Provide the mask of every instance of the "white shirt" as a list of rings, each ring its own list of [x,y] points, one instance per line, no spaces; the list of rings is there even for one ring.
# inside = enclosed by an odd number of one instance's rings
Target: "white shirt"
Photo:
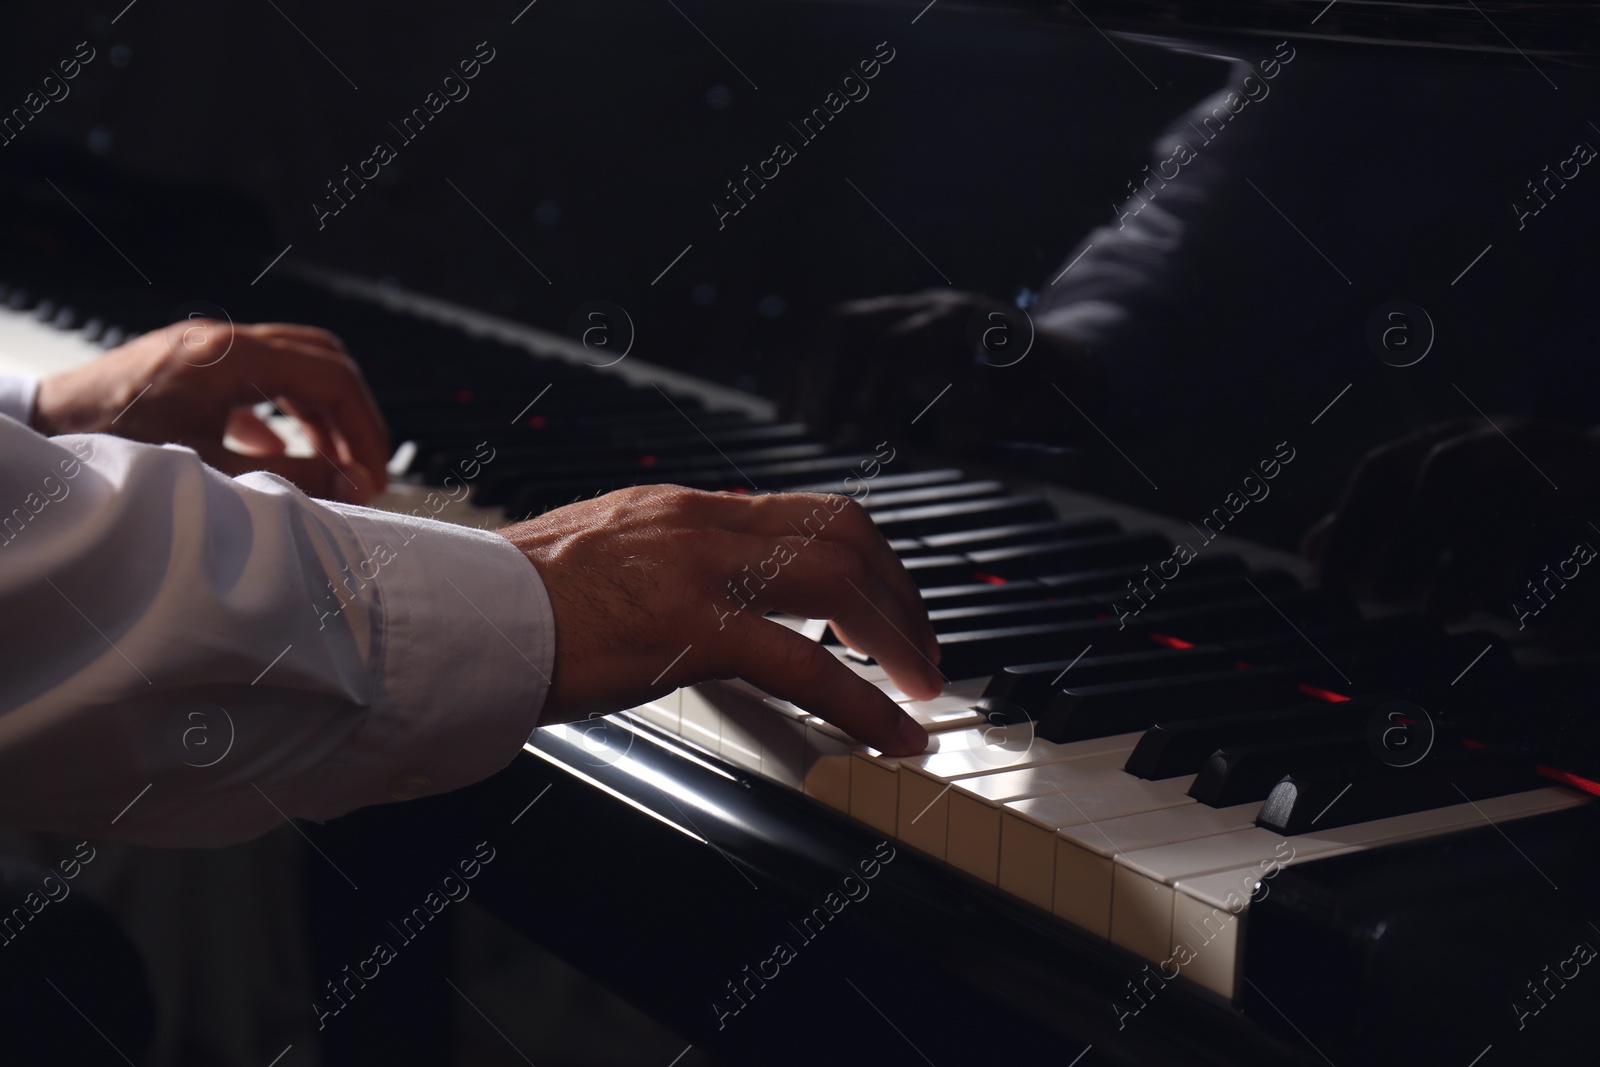
[[[42,436],[27,426],[35,383],[0,375],[0,814],[0,825],[169,846],[221,845],[256,837],[289,818],[327,819],[362,806],[447,791],[480,780],[508,764],[532,731],[548,691],[556,638],[549,598],[534,566],[497,534],[421,518],[310,499],[278,476],[259,472],[234,479],[206,466],[189,448],[143,444],[103,435]]]

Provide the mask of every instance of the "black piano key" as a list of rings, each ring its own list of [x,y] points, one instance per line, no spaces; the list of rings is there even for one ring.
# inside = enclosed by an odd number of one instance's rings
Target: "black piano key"
[[[1118,597],[1103,593],[1081,596],[1054,596],[1042,588],[1036,597],[991,598],[968,604],[944,605],[927,604],[936,630],[947,632],[1056,620],[1118,616]],[[1212,603],[1223,603],[1252,595],[1252,591],[1242,578],[1225,577],[1216,579],[1204,579],[1170,589],[1170,599],[1162,601],[1165,608],[1188,607]],[[1275,594],[1300,588],[1290,576],[1280,571],[1258,576],[1270,588],[1262,590]],[[1231,665],[1239,656],[1215,663],[1218,667]]]
[[[886,537],[921,537],[984,525],[989,526],[1052,520],[1056,518],[1052,507],[1044,497],[1035,495],[1015,495],[951,503],[873,512],[873,519]]]
[[[1065,574],[1039,576],[1037,580],[1062,596],[1121,591],[1129,580],[1142,581],[1149,567],[1123,565]],[[1185,565],[1179,575],[1169,583],[1169,587],[1202,578],[1245,574],[1248,569],[1243,559],[1233,554],[1204,555]]]
[[[675,484],[709,491],[730,490],[738,492],[778,489],[814,479],[820,474],[842,476],[875,457],[857,456],[834,456],[742,467],[709,467],[702,470],[675,472],[670,480]],[[566,480],[539,482],[520,487],[511,495],[506,507],[508,514],[514,516],[525,515],[618,489],[665,480],[661,478],[641,477],[619,477],[601,480]]]
[[[1106,593],[1135,572],[1127,568],[1118,567],[1033,578],[1005,579],[991,575],[955,586],[925,588],[921,591],[928,608],[1004,603],[1025,600],[1099,595],[1104,598],[1104,612],[1108,617],[1113,615]]]
[[[1004,578],[1027,577],[1154,561],[1165,558],[1171,551],[1170,540],[1159,534],[1148,533],[1079,539],[1066,539],[967,552],[979,571]]]
[[[804,427],[797,424],[742,424],[712,432],[716,447],[680,421],[676,424],[604,435],[542,434],[516,426],[488,429],[478,422],[469,442],[429,450],[433,453],[419,466],[434,484],[464,463],[478,458],[478,443],[489,437],[495,449],[495,469],[513,469],[528,473],[558,470],[568,475],[581,464],[637,462],[642,456],[671,456],[674,460],[694,453],[715,456],[717,447],[729,452],[759,444],[805,444]]]
[[[743,467],[823,457],[829,452],[825,446],[811,442],[788,442],[765,445],[760,442],[748,443],[743,447],[720,448],[703,440],[677,439],[672,443],[645,438],[615,446],[538,449],[506,448],[496,458],[496,471],[509,468],[524,477],[557,475],[563,480],[598,479],[620,473],[630,475],[636,472],[654,470],[662,472],[721,466]]]
[[[1327,665],[1307,660],[1293,666],[1296,679],[1302,683],[1298,695],[1354,695],[1354,699],[1342,702],[1299,705],[1297,700],[1278,707],[1249,710],[1245,703],[1217,717],[1180,714],[1158,716],[1135,748],[1125,769],[1139,777],[1162,778],[1195,773],[1211,752],[1231,745],[1289,739],[1365,723],[1393,699],[1413,698],[1434,704],[1443,716],[1449,706],[1437,686],[1417,688],[1414,683],[1424,678],[1442,678],[1487,640],[1480,634],[1443,635],[1430,620],[1399,616],[1363,625],[1387,628],[1359,636],[1356,646],[1341,648],[1338,635],[1312,632],[1312,639],[1343,663],[1354,681],[1329,678]],[[1486,676],[1516,669],[1507,649],[1495,642],[1477,666],[1487,666]]]
[[[1341,732],[1231,746],[1214,752],[1204,760],[1187,794],[1199,802],[1216,808],[1264,801],[1280,780],[1291,773],[1301,773],[1358,763],[1371,756],[1370,743],[1364,728]]]
[[[1125,627],[1112,618],[997,628],[941,635],[941,670],[951,679],[989,675],[1018,660],[1043,661],[1076,653],[1091,642],[1106,651],[1131,650],[1147,647],[1153,636],[1165,636],[1169,631],[1191,636],[1197,641],[1234,639],[1280,632],[1286,624],[1281,609],[1300,625],[1345,622],[1355,609],[1347,600],[1316,592],[1300,592],[1283,596],[1275,608],[1258,598],[1163,612],[1149,612]]]
[[[891,511],[947,503],[955,503],[1003,496],[1006,492],[1005,485],[997,480],[961,482],[895,489],[882,487],[860,500],[869,511]]]
[[[1416,702],[1434,715],[1450,718],[1469,737],[1488,744],[1511,743],[1527,746],[1543,764],[1594,781],[1600,781],[1600,716],[1595,713],[1596,694],[1600,694],[1600,663],[1574,661],[1519,670],[1515,674],[1466,679],[1457,688],[1463,690],[1453,705],[1443,696],[1418,695]]]
[[[1304,659],[1278,665],[1225,669],[1184,676],[1148,678],[1093,686],[1076,681],[1053,694],[1039,718],[1038,736],[1062,742],[1148,729],[1158,721],[1175,721],[1225,713],[1267,709],[1296,703],[1306,696],[1330,699],[1385,692],[1406,686],[1419,678],[1440,677],[1484,641],[1483,635],[1471,634],[1446,639],[1442,637],[1419,646],[1373,645],[1339,653],[1339,664],[1311,657],[1309,646],[1303,650]],[[1477,666],[1495,672],[1511,670],[1513,664],[1505,647],[1496,644]]]
[[[1258,642],[1239,642],[1237,650],[1230,644],[1209,644],[1180,649],[1152,645],[1149,649],[1030,664],[1008,665],[992,676],[977,705],[983,707],[1019,709],[1035,720],[1041,714],[1058,684],[1094,685],[1152,677],[1166,677],[1234,666],[1247,654],[1262,662],[1300,650],[1301,639],[1276,637]]]
[[[975,569],[971,560],[961,555],[936,555],[910,558],[901,561],[918,588],[955,585],[973,578]]]
[[[942,534],[927,535],[922,539],[929,548],[947,552],[969,553],[976,550],[1000,548],[1056,540],[1113,536],[1120,532],[1119,524],[1109,518],[1072,521],[1050,521],[977,528]]]
[[[823,445],[805,444],[722,453],[702,441],[699,447],[686,449],[675,455],[640,453],[617,459],[586,462],[555,459],[518,466],[513,458],[497,457],[476,482],[477,502],[486,506],[501,503],[521,487],[546,481],[594,486],[597,490],[658,482],[676,482],[708,469],[725,469],[735,473],[784,463],[822,458],[827,451]],[[551,473],[559,474],[559,479],[549,479]]]
[[[965,475],[957,469],[938,469],[938,470],[885,473],[870,478],[860,475],[845,479],[805,483],[794,487],[791,491],[860,496],[862,500],[870,500],[873,494],[897,490],[961,482],[965,480]]]
[[[1158,604],[1163,609],[1244,597],[1248,594],[1273,596],[1301,588],[1299,582],[1285,571],[1273,569],[1250,574],[1222,574],[1209,577],[1184,575],[1185,580],[1175,581],[1149,598],[1145,603]],[[1105,604],[1113,615],[1139,610],[1140,599],[1129,592],[1127,586],[1135,584],[1130,579],[1122,589],[1086,595]]]
[[[1039,582],[1028,580],[1019,580],[1010,582],[979,582],[948,586],[925,588],[920,590],[925,605],[929,610],[1014,602],[1038,599],[1046,595],[1048,591]]]
[[[1548,782],[1537,774],[1531,754],[1524,748],[1509,746],[1474,748],[1440,752],[1436,750],[1420,763],[1397,768],[1374,758],[1346,765],[1291,773],[1273,787],[1257,818],[1257,826],[1282,834],[1290,835],[1402,815],[1540,787]]]
[[[1076,741],[1148,729],[1159,719],[1171,720],[1217,714],[1227,709],[1250,708],[1260,709],[1290,704],[1306,697],[1299,686],[1306,664],[1248,669],[1228,669],[1197,674],[1063,689],[1053,694],[1038,719],[1037,736],[1056,742]]]
[[[1580,709],[1585,723],[1592,723],[1593,665],[1516,670],[1506,656],[1489,654],[1476,666],[1498,663],[1500,668],[1456,686],[1443,681],[1362,696],[1343,703],[1315,703],[1186,721],[1160,721],[1147,730],[1130,756],[1126,771],[1143,778],[1165,778],[1195,773],[1209,753],[1229,745],[1292,738],[1364,724],[1386,730],[1393,710],[1414,720],[1418,707],[1427,715],[1427,723],[1416,731],[1396,735],[1391,744],[1374,735],[1374,744],[1391,752],[1395,763],[1412,761],[1400,744],[1429,745],[1429,736],[1448,729],[1455,735],[1483,743],[1524,743],[1549,762],[1554,752],[1539,752],[1540,731],[1563,721],[1563,711]],[[1450,672],[1437,670],[1446,659],[1478,641],[1473,635],[1457,635],[1433,646],[1442,649],[1433,665],[1435,678]],[[1333,655],[1337,638],[1323,633],[1317,638]],[[1365,624],[1377,628],[1415,617],[1401,616]],[[1408,638],[1402,633],[1392,645],[1403,648]],[[1561,724],[1556,728],[1569,739],[1576,735]]]
[[[1231,744],[1242,744],[1254,740],[1262,743],[1316,735],[1364,724],[1380,702],[1372,699],[1343,702],[1318,701],[1253,712],[1229,714],[1189,720],[1160,721],[1146,730],[1125,765],[1126,772],[1147,779],[1162,779],[1197,773],[1212,753]]]
[[[712,436],[758,424],[746,413],[734,411],[708,411],[691,404],[681,410],[649,399],[660,394],[630,394],[624,398],[567,396],[570,387],[542,369],[526,384],[433,385],[413,387],[417,395],[395,395],[393,391],[374,387],[394,434],[407,436],[428,449],[469,446],[487,435],[531,442],[563,440],[633,440],[643,435],[677,435],[696,428]]]
[[[1104,605],[1086,598],[1053,598],[998,603],[929,610],[929,618],[936,632],[955,632],[999,626],[1020,625],[1039,622],[1094,618],[1104,613]]]

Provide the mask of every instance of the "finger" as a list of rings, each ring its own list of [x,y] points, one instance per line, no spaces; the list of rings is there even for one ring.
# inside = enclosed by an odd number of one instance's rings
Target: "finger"
[[[355,462],[353,453],[348,443],[335,431],[327,417],[320,412],[288,397],[276,397],[273,402],[284,412],[292,418],[297,428],[315,452],[344,468]]]
[[[924,655],[936,664],[940,657],[936,636],[919,590],[862,505],[845,496],[813,494],[779,493],[744,499],[735,515],[743,531],[774,537],[793,535],[808,539],[820,539],[848,547],[859,554],[885,588],[892,592],[910,626],[905,633],[919,644]]]
[[[374,473],[356,458],[353,446],[324,415],[286,398],[277,398],[278,406],[292,417],[296,426],[305,436],[319,456],[333,461],[356,484],[373,487],[373,492],[379,492],[387,486],[387,465]]]
[[[349,358],[320,350],[285,343],[263,344],[264,350],[249,353],[256,358],[238,361],[234,366],[250,376],[245,388],[280,397],[303,411],[320,413],[349,445],[352,458],[374,478],[379,489],[386,485],[386,469],[390,451],[387,430],[356,365]]]
[[[860,646],[844,629],[837,620],[829,620],[829,628],[840,642],[848,648],[864,655],[868,654]]]
[[[231,411],[224,435],[239,446],[239,450],[250,455],[271,455],[283,453],[287,446],[281,437],[263,420],[249,408],[241,407]]]
[[[759,603],[807,617],[831,619],[848,637],[848,644],[876,658],[899,688],[915,697],[929,699],[942,691],[945,681],[917,642],[918,632],[905,604],[888,589],[857,552],[847,546],[819,540],[811,541],[791,535],[774,543],[761,539],[752,541],[764,555],[746,573],[755,573],[763,584],[756,595]]]
[[[264,340],[281,340],[308,345],[343,354],[347,351],[342,339],[330,331],[319,327],[287,323],[256,323],[240,329]]]
[[[716,668],[719,674],[739,677],[830,722],[857,739],[889,755],[913,755],[927,749],[927,732],[879,689],[863,680],[823,647],[777,623],[746,615],[737,623],[720,651],[723,661]]]

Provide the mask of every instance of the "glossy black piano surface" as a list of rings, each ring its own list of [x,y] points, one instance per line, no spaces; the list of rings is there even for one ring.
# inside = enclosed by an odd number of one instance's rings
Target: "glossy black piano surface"
[[[990,876],[917,837],[905,767],[887,814],[811,783],[817,721],[696,704],[539,733],[508,770],[476,787],[307,829],[359,881],[406,900],[431,861],[487,838],[504,854],[479,902],[719,1063],[1523,1063],[1592,1049],[1600,907],[1594,589],[1555,596],[1542,571],[1489,534],[1467,540],[1475,562],[1528,576],[1552,614],[1521,630],[1532,601],[1504,599],[1450,625],[1318,587],[1290,554],[1372,447],[1448,418],[1494,438],[1518,416],[1587,428],[1597,423],[1590,293],[1600,190],[1581,149],[1600,144],[1596,16],[1576,4],[723,4],[546,4],[451,14],[440,28],[354,9],[218,16],[228,59],[196,54],[184,16],[143,3],[116,21],[63,6],[3,47],[10,60],[88,35],[102,54],[78,90],[0,147],[0,306],[107,346],[197,309],[333,328],[362,364],[416,486],[522,517],[618,487],[665,480],[714,491],[845,491],[876,460],[865,503],[921,588],[941,639],[960,730],[1020,730],[1026,752],[1103,743],[1115,789],[1145,788],[1235,834],[1356,835],[1241,883],[1250,910],[1169,920],[1166,959],[1116,927],[1116,842],[1105,852],[1107,933],[1063,918],[1061,875],[1032,904],[1007,875],[998,814]],[[1551,475],[1507,438],[1504,461],[1528,482],[1505,496],[1465,483],[1439,523],[1538,528],[1536,562],[1555,564],[1600,516],[1586,476]],[[347,199],[325,187],[479,39],[497,50],[467,97]],[[1177,203],[1162,254],[1085,261],[1071,312],[1088,342],[1008,350],[1064,310],[1050,296],[1079,260]],[[952,304],[908,332],[890,313],[835,317],[838,301],[936,287],[997,299],[1009,340],[993,343],[989,305]],[[1048,807],[1045,788],[985,789],[931,764],[916,771],[963,803]],[[882,69],[814,138],[791,126],[872,56]],[[730,190],[778,138],[799,143],[776,177]],[[1190,109],[1246,71],[1253,78],[1209,125]],[[1198,981],[1181,953],[1217,960],[1212,918],[1238,960]],[[162,96],[157,84],[182,62],[215,90]],[[314,17],[338,68],[281,23]],[[1008,741],[972,778],[1028,767]],[[361,938],[369,916],[349,911],[323,937]],[[658,372],[664,368],[750,394],[746,403]],[[1400,827],[1482,803],[1503,814]],[[1118,274],[1141,269],[1154,280],[1127,292]]]

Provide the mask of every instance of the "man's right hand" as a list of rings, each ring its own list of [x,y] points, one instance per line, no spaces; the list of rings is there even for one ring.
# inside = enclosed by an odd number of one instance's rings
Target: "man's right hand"
[[[673,486],[650,486],[623,490],[564,507],[499,531],[536,566],[551,600],[556,626],[555,670],[541,724],[570,721],[636,706],[678,688],[712,679],[739,677],[840,727],[858,739],[894,756],[924,751],[927,733],[883,692],[860,678],[823,646],[762,615],[771,610],[830,620],[841,641],[876,658],[901,690],[920,699],[941,692],[937,642],[918,590],[863,508],[846,497],[809,494],[742,495],[695,491]]]

